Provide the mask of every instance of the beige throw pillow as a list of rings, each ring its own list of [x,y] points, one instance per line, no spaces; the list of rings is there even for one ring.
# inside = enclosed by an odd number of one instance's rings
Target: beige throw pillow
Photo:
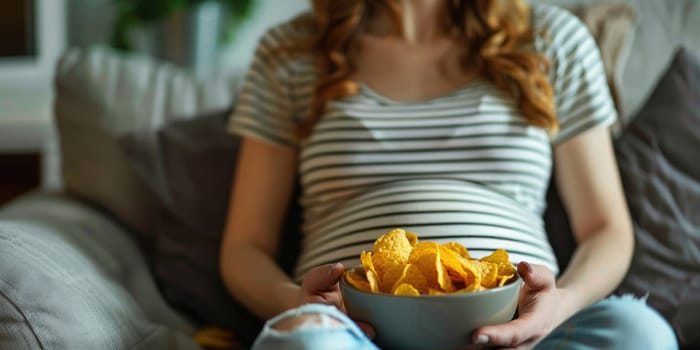
[[[637,21],[637,14],[635,9],[626,3],[597,3],[599,4],[583,5],[569,7],[570,11],[576,15],[588,27],[596,41],[600,51],[604,65],[609,86],[619,117],[613,128],[614,135],[618,135],[622,127],[622,117],[626,112],[622,105],[622,76],[634,38]]]

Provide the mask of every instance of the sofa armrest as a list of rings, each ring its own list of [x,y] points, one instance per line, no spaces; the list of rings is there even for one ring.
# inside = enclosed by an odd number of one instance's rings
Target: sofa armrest
[[[17,200],[0,211],[0,318],[3,322],[0,328],[0,349],[134,349],[152,347],[162,343],[164,348],[199,349],[191,339],[193,327],[167,305],[160,295],[147,266],[136,245],[120,227],[93,209],[69,198],[55,195],[38,194]]]

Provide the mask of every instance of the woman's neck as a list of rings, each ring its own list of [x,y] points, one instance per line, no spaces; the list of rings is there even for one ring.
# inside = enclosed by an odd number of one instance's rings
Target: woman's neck
[[[431,42],[445,36],[444,25],[446,10],[445,0],[396,0],[395,6],[400,10],[399,14],[402,25],[401,31],[397,33],[393,30],[392,14],[385,11],[378,13],[376,17],[370,25],[369,29],[370,33],[382,35],[388,33],[392,33],[408,43],[414,45]]]

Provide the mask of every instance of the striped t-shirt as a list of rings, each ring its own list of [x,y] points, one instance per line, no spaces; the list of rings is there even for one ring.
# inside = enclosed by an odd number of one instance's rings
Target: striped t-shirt
[[[598,50],[586,27],[574,15],[554,6],[532,5],[532,21],[537,34],[535,48],[550,60],[550,74],[560,126],[560,132],[551,140],[546,130],[528,125],[512,95],[486,80],[472,82],[448,94],[416,102],[402,102],[388,99],[361,82],[358,94],[333,101],[309,138],[299,139],[296,131],[300,121],[307,117],[316,76],[311,57],[287,55],[278,48],[292,45],[299,35],[290,23],[272,28],[261,40],[237,102],[230,126],[232,132],[296,149],[299,153],[298,173],[302,187],[301,202],[304,212],[302,249],[295,272],[297,280],[311,268],[322,264],[340,262],[354,266],[361,251],[368,250],[379,235],[398,227],[418,233],[421,240],[456,241],[466,246],[476,258],[499,248],[507,249],[514,261],[522,260],[546,265],[558,274],[557,262],[547,238],[542,219],[546,191],[552,168],[552,147],[592,127],[610,125],[616,117]]]

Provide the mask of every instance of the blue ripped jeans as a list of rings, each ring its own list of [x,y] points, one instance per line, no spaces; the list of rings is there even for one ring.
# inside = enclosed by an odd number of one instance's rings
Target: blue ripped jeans
[[[646,305],[645,301],[629,296],[607,298],[582,310],[555,329],[536,346],[535,350],[566,349],[578,350],[609,349],[653,349],[657,350],[678,349],[674,333],[667,322],[655,311]],[[278,349],[299,350],[303,349],[374,350],[379,349],[364,334],[355,323],[334,307],[320,304],[309,304],[299,308],[290,310],[268,321],[253,345],[252,350],[269,350]],[[322,322],[300,326],[292,331],[278,331],[271,326],[287,317],[306,313],[320,314]]]

